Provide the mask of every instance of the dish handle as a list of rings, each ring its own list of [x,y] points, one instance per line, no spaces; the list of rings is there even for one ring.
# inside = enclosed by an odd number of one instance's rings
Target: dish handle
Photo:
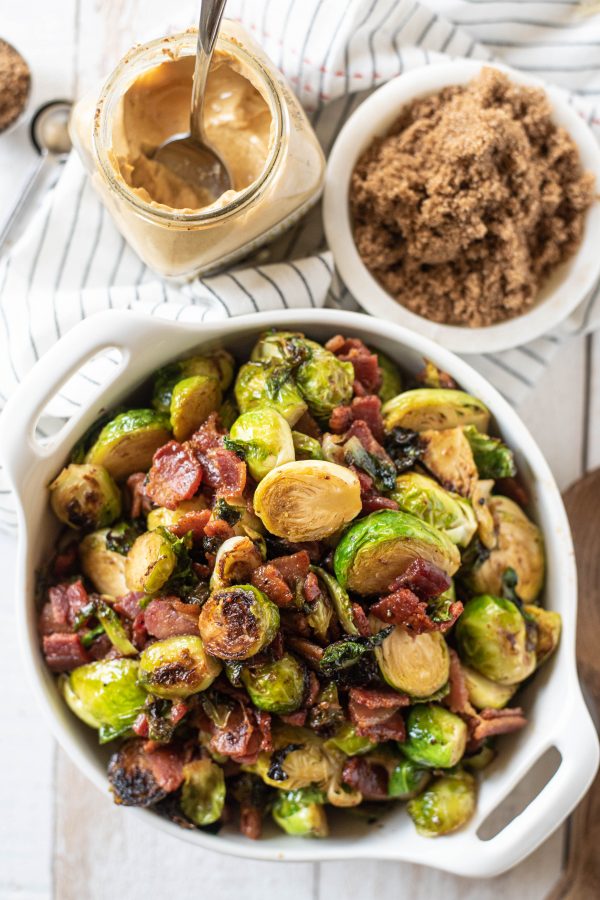
[[[140,369],[139,378],[143,377],[148,368],[147,352],[142,365],[138,360],[144,356],[142,351],[165,337],[171,323],[127,311],[100,312],[83,320],[68,332],[42,356],[24,378],[7,403],[0,417],[0,460],[15,490],[19,493],[33,467],[55,451],[57,440],[64,441],[83,420],[86,428],[97,416],[98,403],[125,371],[131,376],[132,369]],[[36,424],[47,405],[69,378],[94,356],[110,348],[117,349],[122,357],[111,376],[57,434],[55,438],[43,444],[36,436]]]

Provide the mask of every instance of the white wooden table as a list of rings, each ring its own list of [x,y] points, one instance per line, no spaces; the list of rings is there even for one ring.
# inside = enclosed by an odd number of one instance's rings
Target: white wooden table
[[[541,900],[554,884],[561,869],[565,831],[564,827],[524,863],[497,880],[474,882],[415,866],[387,863],[269,864],[232,859],[193,848],[138,822],[85,781],[51,739],[24,681],[14,635],[12,573],[15,542],[0,534],[0,570],[3,576],[3,600],[0,606],[2,708],[0,746],[0,900],[54,897],[58,900],[101,900],[176,897],[181,900],[203,896],[224,900],[276,900],[315,900],[328,897],[426,900],[430,898],[486,900],[503,894],[522,900]],[[174,9],[160,0],[27,0],[18,4],[0,0],[0,36],[14,42],[29,60],[34,74],[34,105],[56,97],[77,95],[109,70],[121,53],[136,41],[161,32]],[[600,336],[574,339],[560,350],[550,369],[520,411],[546,455],[561,489],[600,463]],[[0,212],[13,200],[34,159],[24,127],[0,142]],[[192,20],[196,3],[179,0],[176,12],[178,23]]]

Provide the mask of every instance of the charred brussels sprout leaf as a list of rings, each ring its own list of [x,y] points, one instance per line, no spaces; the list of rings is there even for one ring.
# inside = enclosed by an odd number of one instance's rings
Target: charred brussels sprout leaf
[[[470,820],[475,810],[476,796],[476,786],[474,777],[467,772],[457,771],[436,779],[417,797],[409,802],[408,811],[419,834],[428,837],[435,837],[456,831]]]
[[[385,403],[382,410],[386,430],[390,431],[396,427],[406,428],[419,432],[432,429],[441,430],[461,426],[474,425],[478,430],[485,431],[489,425],[490,413],[486,406],[478,399],[462,391],[449,389],[420,388],[402,393]]]
[[[398,503],[400,509],[410,513],[442,531],[457,545],[465,547],[469,544],[477,529],[477,521],[471,503],[457,494],[447,491],[431,478],[414,472],[399,475],[395,482],[395,487],[390,496]]]
[[[311,570],[316,574],[321,584],[327,592],[339,621],[345,632],[350,635],[358,635],[359,633],[353,618],[352,605],[347,592],[326,570],[316,566],[311,566]]]
[[[109,525],[117,519],[121,512],[121,495],[119,489],[108,472],[103,466],[87,464],[71,464],[62,470],[55,480],[49,486],[52,510],[58,519],[72,528],[100,528]]]
[[[329,645],[325,650],[319,664],[320,670],[325,677],[334,678],[340,673],[359,664],[365,655],[370,653],[383,642],[392,630],[391,626],[383,629],[376,634],[368,637],[350,636],[343,638]]]
[[[401,473],[411,468],[420,458],[422,454],[422,449],[418,432],[404,428],[396,427],[391,430],[386,436],[384,442],[384,448],[394,462],[397,472]]]
[[[380,593],[386,591],[395,578],[400,575],[415,558],[422,558],[433,563],[451,576],[459,568],[460,556],[456,547],[445,534],[414,516],[403,511],[381,510],[362,518],[347,529],[338,544],[334,554],[334,569],[336,577],[341,586],[362,594]]]
[[[106,536],[106,546],[107,550],[117,552],[126,557],[136,539],[145,531],[142,518],[137,520],[123,521],[116,524],[111,527]]]
[[[162,588],[172,574],[176,566],[177,558],[171,543],[164,529],[159,529],[155,531],[145,533],[137,538],[126,557],[125,574],[128,588],[133,591],[143,591],[147,593],[153,593]]]
[[[297,431],[292,431],[292,436],[295,454],[295,458],[299,460],[304,460],[308,459],[317,460],[322,460],[324,457],[320,442],[314,438]]]
[[[223,768],[209,759],[199,759],[186,764],[183,768],[183,784],[181,792],[181,807],[185,815],[196,825],[201,827],[212,824],[220,818],[224,807],[226,791]]]
[[[274,468],[295,459],[294,444],[290,427],[285,418],[275,408],[263,407],[250,409],[238,418],[231,427],[229,440],[241,449],[251,475],[258,482]]]
[[[206,648],[213,655],[224,660],[245,660],[259,652],[274,639],[280,624],[279,610],[275,604],[263,593],[252,585],[243,584],[213,592],[202,608],[199,621],[199,629]]]
[[[400,626],[396,626],[375,651],[377,661],[382,678],[394,689],[407,694],[415,700],[425,700],[435,695],[444,688],[448,681],[450,668],[450,658],[446,643],[440,632],[427,632],[415,635]],[[369,623],[373,631],[383,628],[383,623],[371,615]]]
[[[407,739],[402,745],[402,752],[414,763],[432,768],[450,768],[456,765],[464,754],[467,738],[467,726],[463,720],[443,707],[431,704],[412,707],[407,717]]]
[[[157,696],[168,699],[183,698],[204,690],[210,686],[221,670],[221,664],[207,653],[200,638],[192,635],[176,635],[155,642],[147,646],[140,656],[139,671],[139,682],[150,692]]]
[[[489,679],[502,685],[514,685],[524,680],[534,671],[536,664],[536,654],[528,633],[526,620],[517,605],[508,600],[490,595],[483,595],[471,599],[466,605],[457,623],[455,634],[461,659],[469,666]]]
[[[378,392],[380,398],[383,404],[392,399],[402,391],[402,377],[400,371],[391,358],[381,351],[377,350],[376,351],[381,378],[381,386]]]
[[[298,660],[289,653],[285,653],[281,659],[254,665],[244,666],[241,675],[241,680],[254,706],[265,711],[282,715],[294,712],[301,706],[305,692],[306,680],[306,674],[304,668]]]
[[[312,341],[305,341],[310,356],[298,368],[296,374],[297,385],[311,412],[318,419],[326,421],[337,406],[348,404],[351,400],[354,378],[354,369],[352,363],[340,361],[334,354]]]
[[[128,732],[144,706],[147,694],[138,683],[138,662],[130,659],[114,659],[97,661],[77,668],[61,680],[62,693],[71,711],[87,724],[100,730],[100,739],[102,743]]]
[[[116,481],[122,481],[135,472],[145,471],[150,468],[155,451],[171,438],[169,417],[150,409],[137,409],[119,414],[104,427],[86,456],[86,462],[96,465],[102,465]]]
[[[170,416],[173,433],[176,440],[183,441],[189,438],[205,421],[211,413],[217,410],[221,404],[221,390],[218,378],[208,375],[195,375],[177,382],[173,388],[170,406]]]
[[[344,443],[344,462],[348,465],[354,465],[368,474],[372,479],[377,490],[384,492],[394,491],[397,472],[394,464],[371,453],[366,450],[358,437],[354,436]]]
[[[296,836],[313,837],[326,837],[328,833],[328,826],[325,812],[323,808],[324,796],[321,791],[314,788],[303,788],[285,792],[280,791],[273,805],[272,812],[274,821],[288,834]]]
[[[267,406],[276,409],[285,419],[291,427],[298,421],[306,410],[307,406],[294,381],[292,370],[287,364],[250,362],[241,367],[237,376],[234,391],[237,404],[242,414],[255,407]]]
[[[304,460],[284,464],[273,470],[259,483],[254,496],[254,509],[267,529],[273,534],[291,541],[319,540],[334,533],[358,515],[361,510],[360,485],[357,477],[351,470],[331,462],[315,460]]]
[[[92,582],[94,586],[100,593],[118,597],[127,593],[128,589],[125,577],[125,570],[126,558],[121,553],[107,548],[107,536],[110,532],[107,528],[87,535],[79,545],[79,554],[83,572]]]
[[[138,652],[137,648],[130,641],[124,626],[120,618],[110,604],[104,598],[100,598],[94,602],[94,612],[102,627],[112,644],[119,652],[123,656],[135,656]]]
[[[431,776],[428,770],[418,765],[409,759],[401,759],[394,767],[390,773],[388,784],[388,796],[393,798],[406,800],[412,798],[422,790],[428,782]]]
[[[516,476],[516,468],[513,453],[501,440],[482,433],[472,425],[464,428],[464,433],[469,442],[478,471],[480,479],[496,479]]]

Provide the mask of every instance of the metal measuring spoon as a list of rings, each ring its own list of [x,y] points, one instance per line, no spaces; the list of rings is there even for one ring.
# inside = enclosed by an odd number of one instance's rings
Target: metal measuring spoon
[[[41,183],[51,167],[66,160],[72,145],[68,130],[68,124],[72,106],[71,101],[57,100],[45,104],[37,110],[31,122],[30,131],[31,139],[40,156],[29,178],[19,199],[11,212],[0,233],[0,250],[4,246],[15,227],[33,192],[34,187]]]
[[[207,141],[203,119],[203,104],[208,72],[226,0],[201,0],[196,59],[193,80],[190,120],[190,133],[186,135],[174,135],[156,149],[153,157],[194,189],[201,206],[209,205],[233,186],[231,175],[224,161]]]

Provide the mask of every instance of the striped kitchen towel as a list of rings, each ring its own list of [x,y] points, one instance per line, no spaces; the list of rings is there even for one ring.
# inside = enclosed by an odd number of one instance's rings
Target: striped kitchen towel
[[[551,81],[570,92],[570,99],[600,137],[600,11],[597,3],[573,0],[497,2],[486,0],[229,0],[225,15],[242,22],[289,79],[310,116],[327,154],[344,122],[373,88],[413,67],[456,57],[497,59]],[[324,241],[319,208],[315,208],[301,223],[241,267],[176,288],[157,279],[125,243],[93,191],[74,155],[20,242],[0,262],[0,406],[43,352],[83,317],[108,308],[144,310],[153,315],[192,322],[275,308],[330,305],[357,308],[354,299],[337,279]],[[564,329],[517,349],[468,359],[488,378],[517,406],[542,373],[561,341],[569,337]],[[64,386],[49,412],[53,420],[68,418],[84,403],[94,382],[100,382],[114,362],[108,357],[95,362]],[[573,332],[600,326],[600,289],[579,309],[569,325]],[[9,488],[0,469],[0,526],[11,527],[15,519]],[[172,31],[192,23],[180,21],[169,23]]]

